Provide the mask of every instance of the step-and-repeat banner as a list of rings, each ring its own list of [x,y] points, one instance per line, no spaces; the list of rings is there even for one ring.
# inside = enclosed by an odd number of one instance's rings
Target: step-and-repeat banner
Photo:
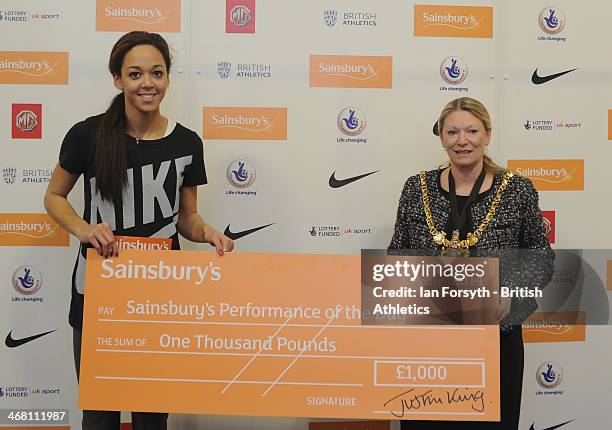
[[[612,63],[605,51],[612,5],[601,0],[585,5],[570,1],[423,1],[313,0],[306,2],[271,0],[106,0],[68,1],[4,0],[0,6],[0,161],[0,284],[0,327],[1,333],[0,410],[18,407],[70,409],[71,428],[80,428],[72,353],[72,332],[67,323],[71,276],[77,244],[44,213],[43,196],[66,131],[78,121],[103,111],[116,93],[106,66],[111,47],[122,34],[135,28],[162,33],[174,50],[170,89],[162,108],[164,114],[197,131],[202,136],[209,184],[199,189],[199,211],[218,229],[237,236],[236,251],[358,255],[362,248],[385,248],[390,241],[399,196],[406,177],[444,163],[445,155],[431,128],[443,106],[454,97],[471,96],[485,103],[494,121],[490,156],[532,180],[538,191],[551,243],[557,248],[610,248],[609,195],[612,128]],[[524,326],[526,349],[521,429],[568,428],[607,429],[612,373],[611,333],[607,326],[573,326],[532,322]],[[308,418],[252,418],[227,416],[175,415],[169,420],[172,428],[308,428]],[[558,263],[552,286],[561,288],[574,282],[578,272]],[[79,212],[83,209],[80,180],[69,198]],[[605,282],[608,266],[605,261],[592,267]],[[187,249],[207,249],[185,242]],[[608,296],[599,297],[607,308]]]

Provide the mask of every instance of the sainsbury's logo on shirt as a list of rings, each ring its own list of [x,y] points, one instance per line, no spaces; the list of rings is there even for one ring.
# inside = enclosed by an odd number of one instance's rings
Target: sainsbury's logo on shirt
[[[0,51],[0,84],[68,84],[68,68],[69,56],[68,52],[25,51]]]
[[[69,238],[68,233],[59,227],[47,214],[25,213],[0,213],[0,246],[69,246]]]
[[[181,32],[181,0],[96,0],[96,31],[123,31],[141,30],[157,32]]]
[[[204,139],[217,140],[287,140],[287,108],[234,107],[203,107],[204,134]]]

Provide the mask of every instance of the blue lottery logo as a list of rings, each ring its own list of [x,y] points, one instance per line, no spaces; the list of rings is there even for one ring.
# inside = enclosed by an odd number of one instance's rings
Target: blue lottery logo
[[[346,107],[341,110],[337,118],[337,124],[340,131],[344,134],[350,136],[355,136],[360,134],[366,129],[367,121],[365,114],[359,109],[355,107]]]
[[[563,378],[563,371],[560,365],[554,362],[550,361],[544,363],[540,365],[536,373],[536,379],[538,383],[542,388],[547,389],[551,389],[557,387],[561,382]]]
[[[42,276],[39,270],[31,266],[20,266],[14,273],[12,279],[12,283],[16,291],[24,295],[31,295],[39,291],[42,286]]]
[[[560,32],[564,29],[566,23],[564,14],[559,8],[551,7],[546,7],[540,12],[539,19],[539,23],[540,27],[545,33],[550,34],[556,34]]]
[[[255,168],[252,163],[243,159],[237,159],[230,163],[226,171],[227,178],[231,185],[237,188],[246,188],[252,185],[255,180],[256,174]]]
[[[455,56],[451,56],[444,59],[440,66],[440,74],[443,80],[447,83],[451,85],[459,85],[466,79],[468,71],[467,65],[463,59],[459,57]]]

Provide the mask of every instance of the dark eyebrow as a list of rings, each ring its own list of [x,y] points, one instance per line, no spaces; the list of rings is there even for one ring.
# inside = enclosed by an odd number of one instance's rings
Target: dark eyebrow
[[[132,65],[134,66],[129,66],[126,68],[130,69],[134,68],[135,69],[141,69],[141,67],[137,65]],[[161,67],[163,68],[165,66],[161,64],[157,65],[152,66],[153,70],[154,69]]]

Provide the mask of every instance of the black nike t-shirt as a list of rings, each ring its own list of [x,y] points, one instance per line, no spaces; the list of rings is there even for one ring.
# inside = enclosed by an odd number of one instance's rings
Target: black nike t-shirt
[[[95,186],[95,133],[102,115],[98,115],[77,123],[69,130],[64,139],[60,150],[59,163],[62,168],[73,174],[84,175],[84,208],[83,219],[88,223],[93,225],[103,222],[109,223],[115,235],[172,239],[172,250],[180,249],[177,227],[181,186],[196,186],[207,183],[203,157],[203,146],[200,137],[194,132],[177,123],[167,135],[157,140],[137,140],[128,136],[127,141],[127,173],[128,183],[123,192],[122,207],[115,208],[112,202],[102,200]],[[72,277],[72,296],[69,319],[71,326],[81,329],[82,325],[86,248],[91,246],[81,244]]]

